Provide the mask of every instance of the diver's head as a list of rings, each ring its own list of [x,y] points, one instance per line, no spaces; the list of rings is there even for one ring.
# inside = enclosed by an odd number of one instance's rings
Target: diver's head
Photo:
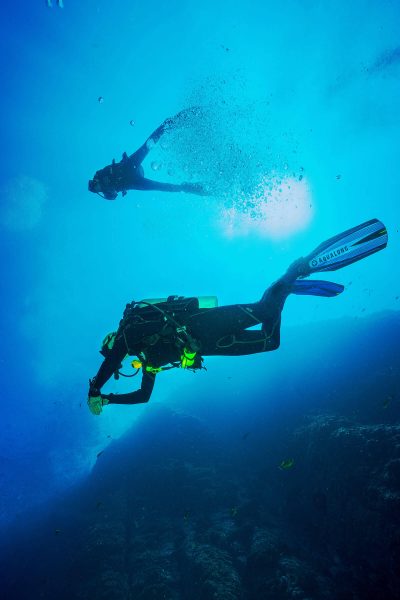
[[[88,191],[92,192],[102,196],[105,200],[115,200],[119,193],[111,188],[109,178],[107,177],[101,176],[99,170],[95,175],[93,179],[88,181]]]
[[[89,180],[88,185],[88,189],[89,191],[94,193],[98,193],[102,191],[102,188],[100,182],[96,176],[96,174],[94,178],[95,179]]]
[[[107,357],[114,345],[116,337],[116,332],[109,332],[105,337],[102,343],[102,346],[100,352],[104,357]]]

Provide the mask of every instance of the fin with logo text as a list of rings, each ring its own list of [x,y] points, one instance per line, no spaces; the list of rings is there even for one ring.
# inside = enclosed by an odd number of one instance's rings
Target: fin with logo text
[[[305,258],[310,274],[315,272],[332,271],[342,268],[366,257],[385,248],[388,241],[388,236],[386,228],[382,222],[377,219],[373,219],[358,226],[345,231],[329,239],[321,244],[311,253]]]

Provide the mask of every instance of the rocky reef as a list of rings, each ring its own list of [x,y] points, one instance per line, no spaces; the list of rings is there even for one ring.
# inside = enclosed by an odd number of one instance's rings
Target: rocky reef
[[[120,440],[113,442],[100,456],[86,484],[9,529],[3,545],[2,583],[4,598],[75,600],[263,600],[394,600],[400,598],[400,402],[392,382],[399,382],[399,364],[391,362],[390,390],[382,383],[378,401],[375,392],[358,398],[362,411],[355,410],[358,391],[355,379],[341,386],[340,403],[331,402],[329,412],[313,410],[269,423],[267,432],[262,418],[254,421],[251,431],[241,433],[240,422],[225,432],[213,430],[204,419],[157,406]],[[364,373],[362,389],[374,389],[378,370],[388,367],[388,356],[383,353]],[[315,383],[313,407],[326,388]]]

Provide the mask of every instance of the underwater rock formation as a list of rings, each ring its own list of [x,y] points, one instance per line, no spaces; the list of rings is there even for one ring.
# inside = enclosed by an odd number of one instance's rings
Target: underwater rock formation
[[[250,432],[237,437],[237,430],[214,432],[202,418],[157,407],[140,420],[134,429],[101,453],[87,482],[37,515],[25,518],[8,530],[2,554],[2,582],[4,597],[57,600],[254,600],[269,598],[276,600],[394,600],[400,597],[400,402],[394,390],[389,407],[385,404],[388,392],[382,388],[382,398],[365,394],[364,389],[376,390],[373,384],[382,368],[388,368],[386,354],[372,356],[378,346],[370,343],[371,352],[364,355],[363,376],[358,409],[356,380],[348,378],[348,388],[342,382],[340,399],[322,412],[314,409],[329,384],[326,378],[314,384],[313,397],[304,399],[303,407],[312,406],[311,412],[269,422],[267,432],[261,412]],[[399,381],[399,363],[393,361],[391,384]],[[398,327],[398,318],[387,317],[386,326]],[[332,371],[331,387],[335,385],[336,372]],[[282,461],[291,468],[278,468]]]

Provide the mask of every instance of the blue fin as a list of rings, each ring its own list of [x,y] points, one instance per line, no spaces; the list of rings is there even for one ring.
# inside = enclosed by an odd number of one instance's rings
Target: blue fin
[[[358,226],[348,230],[329,239],[321,244],[311,253],[306,258],[310,273],[337,270],[364,258],[386,247],[388,240],[388,236],[386,228],[382,222],[377,219],[373,219]]]
[[[292,287],[291,293],[298,295],[309,295],[327,297],[334,297],[338,295],[344,291],[344,287],[343,285],[332,282],[320,280],[296,280]]]

